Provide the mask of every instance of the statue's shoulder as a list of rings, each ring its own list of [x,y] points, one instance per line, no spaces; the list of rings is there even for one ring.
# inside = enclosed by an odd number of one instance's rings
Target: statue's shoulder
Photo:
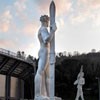
[[[41,31],[45,30],[45,27],[40,27],[38,33],[41,33]]]
[[[42,34],[43,32],[47,32],[47,28],[45,27],[40,27],[39,32],[38,30],[38,35]]]

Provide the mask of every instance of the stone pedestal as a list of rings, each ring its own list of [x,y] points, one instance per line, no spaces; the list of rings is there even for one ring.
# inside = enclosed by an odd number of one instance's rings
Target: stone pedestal
[[[50,99],[48,100],[62,100],[62,99],[58,97],[54,97]]]
[[[61,98],[57,97],[52,97],[52,98],[41,96],[42,97],[37,97],[33,100],[63,100]]]

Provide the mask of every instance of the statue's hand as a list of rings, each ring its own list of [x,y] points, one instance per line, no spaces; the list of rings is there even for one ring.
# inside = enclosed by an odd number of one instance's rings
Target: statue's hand
[[[55,23],[51,25],[53,31],[56,31],[57,29],[56,23]]]

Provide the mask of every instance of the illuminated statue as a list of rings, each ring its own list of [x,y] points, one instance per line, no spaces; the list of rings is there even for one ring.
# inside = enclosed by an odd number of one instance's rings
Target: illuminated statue
[[[79,73],[77,77],[77,79],[74,83],[74,85],[77,85],[77,90],[76,99],[74,100],[79,100],[79,98],[80,96],[82,100],[84,100],[82,87],[85,83],[84,74],[83,70],[83,66],[82,65]]]
[[[50,42],[51,42],[55,32],[57,28],[55,23],[51,26],[49,26],[53,28],[52,29],[50,32],[51,33],[49,33],[47,28],[49,23],[49,17],[46,15],[44,15],[40,17],[41,25],[41,26],[38,32],[38,37],[40,44],[40,48],[39,52],[38,56],[39,54],[39,59],[37,72],[35,78],[35,100],[42,100],[43,97],[43,100],[50,100],[48,99],[50,95],[49,90],[50,92],[49,87],[50,87],[49,84],[50,83],[49,80],[50,82],[49,75],[49,65],[50,59],[49,61],[50,51]]]

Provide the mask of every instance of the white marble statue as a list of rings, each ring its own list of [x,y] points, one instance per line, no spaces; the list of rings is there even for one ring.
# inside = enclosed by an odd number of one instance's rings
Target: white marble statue
[[[82,87],[85,83],[84,74],[83,70],[83,66],[82,65],[79,73],[77,77],[77,79],[74,83],[74,85],[77,85],[77,90],[76,99],[74,100],[79,100],[79,98],[80,96],[82,100],[84,100],[83,92]]]
[[[40,17],[41,26],[38,32],[38,37],[40,44],[40,48],[39,52],[38,56],[39,54],[39,59],[37,72],[35,78],[35,100],[37,100],[39,99],[37,98],[42,98],[40,99],[39,100],[42,100],[43,97],[43,100],[48,100],[50,99],[48,99],[50,94],[49,93],[49,63],[50,47],[50,40],[51,42],[54,35],[54,31],[55,32],[57,28],[55,23],[51,26],[49,27],[52,27],[52,31],[50,32],[49,33],[47,28],[49,23],[49,17],[46,15],[44,15]]]

